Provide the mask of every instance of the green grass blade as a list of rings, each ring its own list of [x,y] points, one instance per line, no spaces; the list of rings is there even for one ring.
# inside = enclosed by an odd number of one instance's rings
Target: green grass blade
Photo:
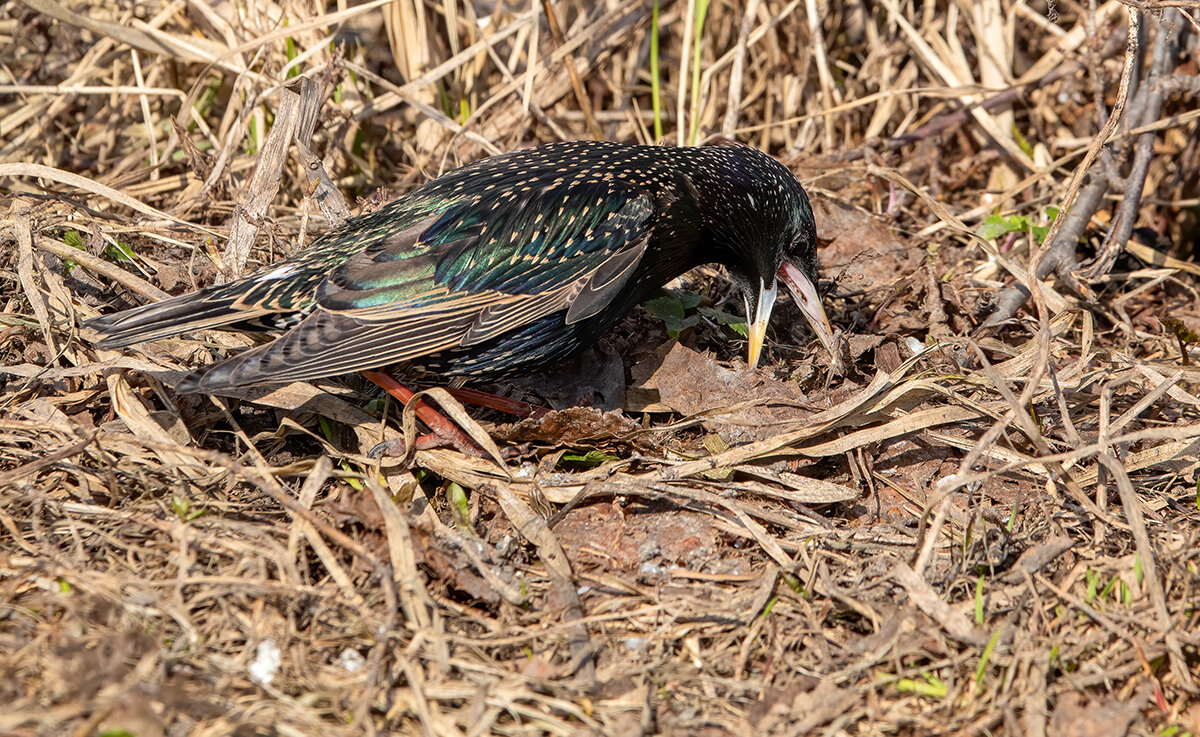
[[[697,0],[694,26],[691,93],[690,126],[689,145],[696,145],[698,141],[700,105],[699,92],[701,75],[700,70],[703,30],[709,4],[707,0]]]

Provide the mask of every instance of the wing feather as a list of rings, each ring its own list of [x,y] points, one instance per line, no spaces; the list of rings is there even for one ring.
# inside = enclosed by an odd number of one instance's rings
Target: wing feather
[[[649,194],[631,186],[606,181],[596,186],[565,186],[545,189],[488,220],[479,215],[497,211],[485,201],[457,205],[387,237],[343,262],[316,290],[314,311],[280,339],[221,362],[196,382],[195,389],[213,390],[228,386],[310,379],[414,360],[454,348],[473,346],[560,311],[568,324],[597,315],[619,293],[636,270],[647,248],[654,210]],[[552,201],[555,211],[583,213],[575,217],[544,217]]]

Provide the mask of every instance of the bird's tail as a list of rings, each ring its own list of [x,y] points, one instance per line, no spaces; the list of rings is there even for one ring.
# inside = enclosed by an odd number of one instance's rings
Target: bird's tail
[[[95,331],[100,337],[94,344],[100,348],[111,349],[194,331],[217,328],[254,320],[273,311],[240,304],[237,295],[232,295],[220,287],[211,287],[201,291],[172,298],[161,302],[91,319],[84,322],[84,327]]]

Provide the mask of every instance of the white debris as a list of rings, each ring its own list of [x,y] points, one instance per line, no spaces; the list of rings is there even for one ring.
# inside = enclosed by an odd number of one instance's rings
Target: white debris
[[[267,638],[258,644],[255,657],[248,667],[249,677],[252,682],[264,686],[269,685],[279,670],[281,662],[281,653],[280,649],[273,639]]]
[[[356,673],[362,669],[366,663],[365,659],[358,651],[347,648],[340,653],[336,663],[350,673]]]

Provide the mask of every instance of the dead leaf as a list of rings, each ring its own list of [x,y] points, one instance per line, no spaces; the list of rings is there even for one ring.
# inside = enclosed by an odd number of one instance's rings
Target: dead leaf
[[[1120,737],[1126,734],[1130,725],[1147,704],[1154,687],[1146,682],[1128,701],[1122,702],[1113,696],[1086,700],[1080,693],[1070,692],[1061,695],[1051,716],[1048,733],[1061,737]]]
[[[807,404],[807,398],[797,384],[775,380],[759,371],[722,366],[707,353],[700,353],[678,343],[669,343],[660,348],[651,358],[633,367],[633,384],[642,397],[655,397],[662,407],[686,416],[709,414],[702,424],[708,431],[718,433],[728,444],[734,445],[765,438],[777,433],[779,423],[801,421],[813,414],[797,405]],[[629,411],[646,410],[630,406]]]
[[[573,407],[558,411],[552,411],[538,418],[528,418],[519,422],[498,427],[492,433],[496,439],[506,442],[534,442],[552,445],[570,445],[585,440],[603,440],[624,436],[639,429],[639,425],[616,410],[604,412],[588,407]]]

